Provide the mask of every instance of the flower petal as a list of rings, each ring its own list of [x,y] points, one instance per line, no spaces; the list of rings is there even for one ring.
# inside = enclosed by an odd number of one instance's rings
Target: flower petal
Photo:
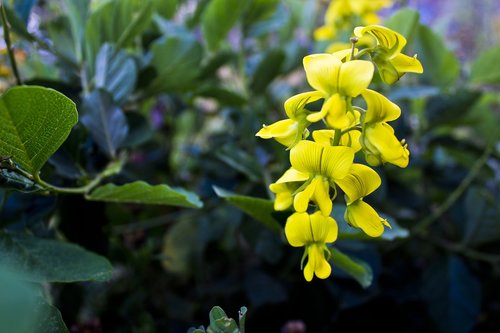
[[[354,153],[353,149],[349,147],[336,146],[334,147],[324,147],[324,149],[321,158],[321,174],[327,177],[331,180],[335,180],[344,178],[348,173],[353,162],[354,157]]]
[[[308,265],[313,266],[314,273],[318,278],[323,279],[328,278],[331,274],[331,266],[325,258],[324,249],[324,245],[314,244],[309,246],[308,252],[309,254],[309,258]]]
[[[332,208],[332,201],[330,197],[329,192],[330,186],[328,181],[325,177],[321,176],[317,176],[315,180],[313,180],[317,182],[314,191],[312,200],[317,204],[323,215],[328,216],[331,214]]]
[[[332,141],[335,135],[335,131],[333,130],[314,130],[312,134],[313,138],[315,142],[324,146],[330,146],[332,145]]]
[[[422,65],[416,57],[417,56],[411,57],[404,54],[398,54],[390,60],[393,65],[400,75],[401,76],[405,73],[409,72],[416,73],[423,73],[423,69]]]
[[[310,184],[308,184],[304,190],[298,193],[294,196],[294,203],[293,201],[294,209],[298,212],[306,212],[308,208],[309,204],[314,193],[317,185],[317,181],[313,180]]]
[[[378,92],[369,89],[365,89],[361,94],[367,105],[367,110],[365,118],[365,123],[386,122],[391,121],[397,119],[401,115],[401,111],[398,105],[397,105]]]
[[[406,44],[406,39],[400,34],[390,29],[383,26],[377,25],[371,25],[364,27],[357,27],[354,29],[354,33],[357,37],[361,38],[365,33],[368,33],[375,37],[378,43],[379,47],[383,48],[389,58],[400,52]]]
[[[295,213],[288,217],[285,227],[285,235],[290,245],[294,247],[299,247],[304,246],[313,241],[313,238],[311,232],[310,219],[309,214],[305,213]]]
[[[371,61],[361,60],[354,60],[343,63],[340,69],[338,88],[340,94],[347,96],[354,97],[358,96],[361,92],[369,86],[373,77],[374,71],[374,66]]]
[[[314,31],[314,39],[318,41],[329,40],[334,38],[336,34],[336,32],[333,27],[332,25],[325,25],[318,28]]]
[[[409,162],[409,152],[405,144],[404,146],[395,136],[393,128],[386,123],[376,123],[365,126],[361,140],[365,153],[372,154],[380,157],[380,161],[390,163],[403,168],[407,166]],[[367,162],[372,165],[369,160],[367,158]]]
[[[346,133],[341,136],[340,145],[350,147],[355,151],[353,152],[357,152],[362,149],[361,143],[360,142],[361,132],[356,130],[353,130]]]
[[[361,200],[358,200],[353,203],[348,205],[344,216],[348,224],[354,227],[362,229],[368,236],[375,237],[379,237],[384,231],[383,220],[373,208],[368,204]]]
[[[359,199],[368,195],[378,188],[381,184],[381,180],[379,175],[372,169],[365,165],[356,163],[352,165],[348,175],[342,179],[336,181],[337,185],[342,189],[348,198],[347,205]]]
[[[287,183],[274,183],[269,185],[269,189],[277,195],[274,202],[274,209],[277,211],[282,211],[287,209],[291,206],[293,202],[292,191]]]
[[[340,68],[342,62],[338,59],[330,54],[314,54],[304,57],[303,63],[306,74],[307,80],[309,82],[310,86],[328,96],[329,96],[337,92],[339,86],[337,86]]]
[[[319,174],[321,169],[320,162],[323,150],[323,146],[312,141],[302,140],[290,150],[290,160],[292,167],[300,172],[312,174]]]
[[[315,242],[325,243],[329,243],[333,242],[337,239],[338,233],[338,226],[336,222],[333,218],[328,215],[324,215],[318,211],[310,215],[311,227],[313,238]]]
[[[294,119],[298,119],[301,112],[305,114],[304,108],[306,104],[311,103],[325,97],[322,93],[317,91],[309,91],[311,92],[306,92],[295,95],[287,99],[284,104],[285,111],[289,118]]]
[[[268,139],[273,138],[280,143],[286,146],[288,146],[292,144],[296,137],[298,128],[298,123],[291,119],[284,119],[286,120],[281,120],[270,125],[264,127],[258,132],[255,135],[260,137],[264,139]]]
[[[328,100],[328,105],[324,105],[327,109],[328,112],[326,116],[326,121],[330,127],[340,129],[344,128],[349,125],[351,120],[348,116],[347,110],[347,106],[345,98],[339,94],[335,94],[330,98]]]
[[[306,172],[301,172],[297,170],[292,167],[287,170],[276,182],[277,183],[278,183],[299,182],[308,180],[310,176],[310,174]]]

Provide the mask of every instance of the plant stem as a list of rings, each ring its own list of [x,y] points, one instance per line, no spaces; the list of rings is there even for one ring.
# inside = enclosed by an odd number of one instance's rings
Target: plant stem
[[[361,132],[362,130],[363,129],[359,126],[354,126],[352,127],[351,127],[341,131],[341,135],[343,135],[351,131],[356,130]]]
[[[469,173],[462,181],[459,185],[450,195],[445,202],[441,205],[430,215],[426,218],[418,225],[412,230],[413,233],[420,234],[424,234],[427,228],[444,214],[461,196],[470,185],[475,178],[476,178],[492,151],[492,147],[488,146],[485,150],[480,158],[476,162],[472,167]]]
[[[2,0],[0,0],[0,5],[1,17],[3,28],[3,32],[4,38],[6,45],[8,54],[11,64],[13,72],[14,75],[16,79],[17,85],[22,85],[22,83],[18,70],[17,65],[13,51],[13,48],[11,44],[10,35],[9,23],[8,22],[5,10]]]

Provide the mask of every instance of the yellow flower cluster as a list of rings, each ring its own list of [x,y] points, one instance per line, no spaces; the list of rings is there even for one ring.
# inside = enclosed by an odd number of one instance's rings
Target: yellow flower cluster
[[[401,113],[400,108],[378,92],[368,89],[376,67],[382,77],[389,81],[397,80],[406,72],[422,72],[422,66],[416,58],[403,55],[400,51],[406,42],[403,36],[387,28],[375,25],[355,28],[355,35],[361,37],[367,34],[375,40],[372,47],[358,51],[354,47],[329,54],[315,54],[304,57],[303,62],[308,83],[315,90],[294,95],[283,104],[288,118],[262,128],[256,135],[265,139],[273,138],[290,150],[290,168],[274,183],[270,185],[270,190],[276,194],[275,210],[284,210],[293,208],[294,212],[288,219],[285,228],[285,234],[290,245],[305,248],[303,260],[307,257],[308,261],[303,270],[306,281],[311,281],[314,275],[320,278],[327,278],[331,273],[331,267],[328,261],[330,253],[326,244],[336,241],[338,230],[337,223],[331,216],[333,203],[340,189],[344,194],[346,205],[345,219],[348,224],[361,230],[369,236],[378,237],[384,232],[384,226],[391,226],[368,204],[362,200],[382,184],[378,174],[368,166],[354,162],[355,152],[363,151],[367,164],[373,166],[388,163],[405,168],[409,161],[409,151],[405,142],[397,140],[392,127],[387,123],[398,118]],[[307,140],[310,134],[308,126],[321,120],[328,128],[312,131],[312,140]],[[310,110],[310,103],[323,100],[320,110]],[[359,95],[365,103],[366,109],[352,104]],[[371,60],[359,59],[366,54]]]
[[[333,40],[337,37],[345,32],[349,33],[354,26],[359,25],[374,25],[380,23],[380,18],[376,13],[382,9],[392,6],[392,0],[332,0],[327,8],[324,19],[324,25],[317,28],[314,32],[314,38],[318,41],[326,41]],[[345,43],[334,42],[327,48],[327,52],[333,52],[349,45]]]

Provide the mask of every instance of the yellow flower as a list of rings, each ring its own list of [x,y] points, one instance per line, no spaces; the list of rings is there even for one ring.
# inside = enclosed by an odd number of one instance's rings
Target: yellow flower
[[[285,111],[289,119],[281,120],[268,126],[264,125],[263,128],[255,135],[265,139],[273,138],[280,143],[290,148],[294,146],[300,140],[307,137],[309,133],[307,127],[311,123],[306,119],[307,115],[307,112],[304,107],[308,103],[313,102],[321,98],[323,98],[321,93],[314,91],[299,94],[292,97],[287,100],[284,105]]]
[[[409,151],[404,140],[401,143],[394,134],[394,129],[385,122],[394,120],[399,117],[401,112],[399,107],[380,94],[367,88],[362,94],[367,104],[367,110],[363,126],[363,129],[360,140],[365,156],[367,163],[373,166],[379,165],[387,162],[403,168],[407,166],[409,162]]]
[[[273,183],[269,185],[269,189],[277,195],[274,202],[274,209],[277,211],[282,211],[287,209],[292,206],[293,200],[293,192],[299,187],[294,185],[294,183]]]
[[[374,209],[370,205],[363,201],[363,198],[371,193],[380,186],[381,180],[378,174],[371,168],[362,164],[354,164],[352,165],[348,175],[342,179],[337,181],[338,186],[345,192],[347,206],[344,218],[349,225],[362,229],[368,235],[372,237],[379,237],[384,231],[384,225],[390,226],[386,220],[382,219]]]
[[[406,44],[406,39],[400,34],[392,30],[382,26],[376,25],[372,25],[364,27],[355,27],[354,34],[360,38],[368,34],[375,38],[376,42],[376,46],[372,54],[372,59],[376,64],[383,81],[388,84],[392,84],[398,80],[407,72],[419,73],[423,73],[423,68],[416,56],[412,57],[400,53]]]
[[[310,215],[306,213],[294,213],[288,218],[285,227],[285,234],[287,239],[291,246],[296,247],[306,246],[303,261],[307,255],[308,261],[303,271],[306,280],[310,282],[315,274],[320,279],[325,279],[331,275],[331,266],[327,260],[330,254],[326,244],[333,242],[337,239],[338,231],[338,227],[335,220],[329,216],[325,216],[318,211]],[[324,257],[326,252],[327,258]]]
[[[346,115],[346,97],[356,97],[369,86],[373,76],[374,68],[371,62],[363,60],[356,60],[341,62],[350,55],[348,50],[344,50],[331,54],[315,54],[304,57],[303,62],[307,80],[311,87],[320,92],[325,100],[320,111],[308,115],[306,119],[310,122],[317,122],[329,114],[333,127],[338,128],[344,128],[349,122]]]
[[[358,130],[351,130],[341,135],[339,145],[343,146],[350,147],[355,151],[353,152],[358,152],[362,147],[360,142],[361,132]],[[335,135],[335,130],[317,130],[312,133],[314,141],[323,145],[332,145]],[[347,113],[347,117],[349,120],[349,124],[344,128],[342,128],[342,131],[356,126],[360,124],[360,112],[354,109],[353,113],[349,112]],[[329,123],[329,117],[326,118],[327,123]]]
[[[305,182],[298,190],[294,197],[293,205],[296,212],[306,212],[310,201],[315,202],[324,215],[330,215],[332,208],[332,202],[329,193],[330,186],[334,186],[334,182],[346,176],[354,159],[354,152],[351,148],[339,146],[334,147],[330,146],[326,146],[310,141],[302,140],[290,150],[290,160],[292,167],[283,174],[283,175],[276,183]]]

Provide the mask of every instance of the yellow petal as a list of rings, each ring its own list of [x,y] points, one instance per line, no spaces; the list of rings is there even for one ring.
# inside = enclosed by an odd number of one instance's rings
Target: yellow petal
[[[345,47],[339,48],[336,50],[328,53],[332,53],[332,57],[333,56],[337,58],[343,62],[350,60],[351,52],[352,54],[352,49],[351,44],[347,43],[336,43],[337,47],[343,46]],[[356,54],[357,53],[357,49],[356,48],[354,54]]]
[[[407,166],[409,161],[409,152],[405,145],[404,145],[395,137],[393,128],[389,125],[385,123],[376,123],[365,126],[361,140],[363,148],[368,155],[373,155],[378,156],[382,162],[387,162],[403,168]],[[366,160],[371,166],[370,160]]]
[[[348,175],[342,179],[336,181],[337,185],[342,189],[348,198],[347,204],[349,204],[359,199],[368,195],[378,188],[381,184],[381,180],[379,175],[372,169],[365,165],[356,163],[352,165]]]
[[[335,36],[335,31],[332,25],[325,25],[320,27],[315,30],[313,36],[315,40],[319,41],[330,40],[334,38]]]
[[[308,184],[304,190],[298,193],[294,196],[294,202],[293,200],[294,209],[298,212],[306,212],[307,210],[312,197],[315,191],[316,186],[318,185],[317,178],[316,178],[309,184]]]
[[[332,145],[332,141],[335,135],[335,131],[333,130],[314,130],[312,134],[313,138],[315,142],[324,146],[330,146]]]
[[[329,277],[331,273],[331,266],[325,258],[324,251],[324,245],[318,244],[313,244],[308,247],[308,262],[304,270],[304,275],[307,281],[311,281],[312,277],[311,270],[319,279],[325,279]]]
[[[318,211],[310,215],[311,227],[313,238],[315,242],[324,243],[329,243],[333,242],[337,239],[338,231],[338,227],[336,222],[333,218],[328,215],[325,215]]]
[[[320,162],[323,150],[323,146],[311,141],[305,140],[301,140],[298,144],[291,149],[290,154],[290,160],[292,167],[300,172],[311,174],[320,174],[321,169]]]
[[[357,27],[354,29],[354,33],[356,36],[361,38],[364,34],[368,33],[375,37],[379,46],[384,50],[389,58],[398,53],[403,49],[406,44],[406,39],[400,34],[390,29],[383,26],[377,25],[371,25],[364,27]]]
[[[314,112],[310,114],[306,117],[307,121],[312,122],[312,123],[317,122],[323,119],[329,111],[331,107],[333,97],[329,97],[331,98],[326,99],[322,106],[321,110],[318,112]],[[338,95],[333,95],[336,96]]]
[[[339,93],[346,96],[354,97],[358,96],[361,92],[369,86],[373,77],[374,70],[374,66],[372,62],[364,60],[353,60],[347,62],[342,65],[340,70],[339,77],[339,83],[338,85]]]
[[[365,118],[365,123],[385,122],[395,120],[400,116],[401,112],[399,106],[392,102],[381,94],[375,91],[369,89],[365,89],[362,93],[363,98],[367,104],[367,110]]]
[[[274,209],[278,211],[286,210],[291,206],[293,202],[292,191],[287,183],[274,183],[269,185],[269,189],[277,195],[274,202]]]
[[[360,142],[361,132],[356,130],[353,130],[346,133],[341,136],[340,145],[350,147],[355,151],[353,152],[357,152],[362,149],[361,143]]]
[[[306,172],[301,172],[297,170],[292,167],[287,170],[276,182],[276,183],[280,183],[297,182],[308,180],[310,176],[310,174]]]
[[[332,201],[330,197],[329,192],[330,186],[328,181],[325,177],[321,176],[317,176],[315,180],[317,183],[315,187],[312,199],[317,204],[323,215],[328,216],[331,214],[332,208]]]
[[[305,116],[305,112],[304,108],[306,104],[311,103],[320,99],[324,97],[322,93],[317,91],[311,91],[309,92],[301,93],[291,97],[286,100],[284,104],[285,111],[289,118],[294,119],[299,118],[299,114],[303,112]]]
[[[313,238],[311,233],[310,218],[307,213],[295,213],[288,217],[285,227],[285,235],[290,245],[294,247],[300,247],[312,242]]]
[[[416,57],[417,56],[412,57],[402,54],[398,54],[395,56],[390,60],[392,64],[401,76],[403,74],[408,72],[417,73],[423,73],[423,68],[420,62]]]
[[[353,203],[347,206],[345,217],[346,220],[351,226],[359,228],[363,230],[363,232],[372,237],[379,237],[384,231],[383,220],[373,208],[368,204],[361,200],[358,200]]]
[[[255,135],[264,139],[268,139],[273,138],[280,143],[286,146],[291,145],[294,141],[297,135],[298,127],[299,124],[295,121],[291,119],[284,119],[286,120],[281,120],[270,125],[264,127]]]
[[[338,94],[336,94],[328,99],[328,106],[326,101],[324,107],[327,108],[326,121],[329,126],[335,128],[340,129],[344,128],[349,125],[351,121],[348,116],[347,109],[347,105],[344,97]]]
[[[340,68],[342,62],[338,59],[330,54],[315,54],[304,57],[303,63],[306,74],[307,80],[310,86],[328,96],[329,96],[337,92],[338,88],[337,86]]]
[[[333,147],[325,147],[321,159],[321,174],[327,177],[331,180],[335,180],[344,178],[348,173],[353,162],[354,156],[354,152],[352,148],[348,147],[337,146]]]

